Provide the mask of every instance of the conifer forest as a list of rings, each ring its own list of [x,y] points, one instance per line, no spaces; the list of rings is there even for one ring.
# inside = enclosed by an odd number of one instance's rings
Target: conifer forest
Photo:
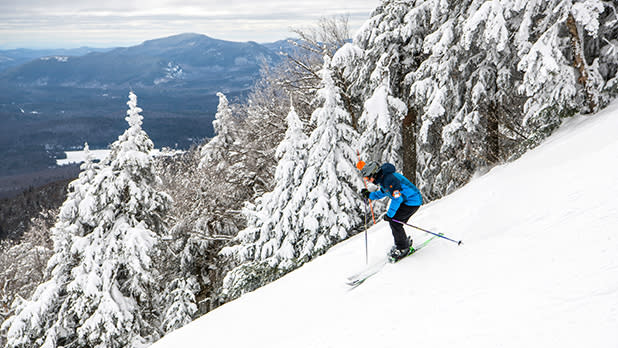
[[[9,347],[144,347],[219,306],[279,278],[320,255],[334,245],[362,231],[366,207],[358,193],[364,185],[356,167],[357,160],[391,163],[420,189],[426,201],[438,200],[494,167],[516,159],[554,132],[564,120],[577,114],[593,116],[618,95],[618,2],[597,0],[459,1],[429,0],[382,0],[359,30],[352,34],[344,17],[325,18],[311,28],[297,30],[296,52],[286,54],[279,65],[265,67],[245,100],[234,101],[221,92],[213,126],[216,135],[184,152],[153,157],[149,154],[155,145],[141,126],[148,123],[148,105],[140,104],[139,95],[126,91],[126,130],[111,144],[109,157],[97,163],[88,155],[77,178],[68,184],[61,206],[42,206],[15,238],[0,241],[0,344]],[[375,205],[377,216],[386,206]]]

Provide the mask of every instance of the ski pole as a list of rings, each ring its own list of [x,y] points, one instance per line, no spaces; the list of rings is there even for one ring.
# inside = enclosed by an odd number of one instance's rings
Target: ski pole
[[[366,258],[366,264],[368,264],[368,241],[367,222],[367,199],[365,199],[365,212],[364,216],[365,236],[365,240]]]
[[[369,204],[371,208],[371,214],[374,225],[376,224],[375,216],[374,213],[372,203],[373,202],[369,201]],[[363,178],[365,189],[368,189],[367,183],[366,179]]]
[[[359,170],[360,171],[365,164],[365,162],[361,161],[360,158],[360,154],[358,150],[357,151],[357,159],[358,157],[357,167]],[[371,201],[369,201],[369,205],[371,209],[371,213],[374,226],[376,224],[375,215],[374,216],[373,206]],[[365,189],[368,189],[367,182],[367,181],[364,177],[363,179]]]
[[[391,221],[404,225],[414,228],[419,230],[433,235],[450,241],[459,244],[457,245],[461,245],[463,243],[461,240],[457,241],[444,236],[416,226],[403,222],[399,221],[395,219],[392,219]]]

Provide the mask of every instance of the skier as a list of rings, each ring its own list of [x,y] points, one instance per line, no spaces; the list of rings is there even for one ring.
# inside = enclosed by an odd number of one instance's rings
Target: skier
[[[361,170],[361,174],[366,180],[379,186],[379,190],[371,192],[366,188],[362,189],[360,193],[364,199],[377,200],[386,197],[390,198],[389,208],[384,216],[384,220],[388,221],[394,238],[395,245],[391,250],[389,254],[391,261],[395,262],[408,255],[411,251],[412,239],[406,235],[403,225],[392,220],[407,222],[410,218],[419,208],[423,202],[421,194],[417,187],[403,175],[395,172],[395,166],[390,163],[385,163],[381,166],[375,162],[369,162],[363,166],[363,162],[359,162],[358,166]]]

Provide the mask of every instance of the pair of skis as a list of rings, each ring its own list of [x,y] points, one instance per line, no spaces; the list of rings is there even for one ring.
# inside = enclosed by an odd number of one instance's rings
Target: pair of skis
[[[386,257],[368,266],[364,269],[359,272],[348,277],[346,283],[348,285],[352,288],[355,288],[361,284],[370,277],[376,274],[388,263],[393,263],[387,255]],[[429,238],[418,245],[410,247],[410,253],[406,257],[415,253],[427,246],[431,241],[438,237],[438,235],[435,235]],[[404,258],[397,261],[404,259]]]

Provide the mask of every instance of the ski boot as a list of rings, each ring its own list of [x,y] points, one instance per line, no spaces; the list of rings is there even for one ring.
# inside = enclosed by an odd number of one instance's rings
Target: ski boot
[[[412,246],[412,240],[409,236],[408,239],[408,244],[409,246],[407,248],[399,249],[395,246],[392,248],[389,254],[389,260],[392,264],[411,254],[415,251],[413,247]]]

